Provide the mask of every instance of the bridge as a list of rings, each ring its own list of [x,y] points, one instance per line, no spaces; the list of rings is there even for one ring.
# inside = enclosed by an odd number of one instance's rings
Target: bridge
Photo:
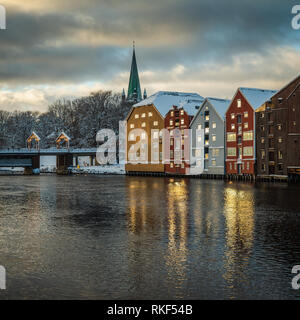
[[[96,163],[96,156],[97,148],[86,148],[82,149],[76,148],[65,148],[59,149],[55,148],[41,149],[28,149],[24,148],[18,149],[0,149],[0,167],[21,167],[25,168],[24,174],[32,174],[34,169],[40,169],[40,156],[56,156],[56,166],[58,174],[62,174],[67,173],[69,167],[74,165],[77,166],[78,164],[78,156],[89,156],[91,164]]]

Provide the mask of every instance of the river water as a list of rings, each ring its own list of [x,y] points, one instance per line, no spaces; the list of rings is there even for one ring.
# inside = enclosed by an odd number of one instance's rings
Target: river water
[[[201,299],[294,299],[300,297],[300,291],[291,289],[292,267],[300,262],[300,186],[281,184],[259,184],[192,179],[113,176],[66,176],[47,175],[36,177],[22,176],[0,177],[0,264],[6,268],[8,289],[0,291],[0,299]]]

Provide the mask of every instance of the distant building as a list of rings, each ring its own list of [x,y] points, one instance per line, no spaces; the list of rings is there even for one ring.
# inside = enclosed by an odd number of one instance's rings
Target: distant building
[[[224,175],[225,171],[224,165],[225,151],[224,140],[225,142],[224,132],[225,114],[231,100],[227,100],[215,98],[206,98],[193,119],[190,126],[192,130],[192,158],[197,159],[195,165],[191,167],[191,174],[205,174]],[[203,134],[196,134],[197,130],[201,132],[203,129]]]
[[[134,171],[139,172],[143,171],[148,172],[164,172],[165,168],[162,159],[162,142],[160,138],[160,132],[165,126],[165,117],[166,115],[174,105],[187,110],[196,105],[200,105],[204,99],[199,95],[195,93],[191,93],[169,92],[161,91],[134,105],[133,106],[127,117],[127,160],[128,162],[125,167],[126,171],[130,172]],[[153,138],[155,141],[154,148],[151,148],[151,130],[156,129],[155,135]],[[141,136],[137,129],[143,129],[146,134]],[[134,145],[140,141],[140,149],[135,149]],[[190,110],[186,112],[190,115]],[[191,102],[196,100],[198,102]]]
[[[248,88],[238,88],[232,100],[226,113],[226,173],[230,175],[255,175],[256,171],[255,163],[256,159],[255,146],[255,110],[274,95],[277,91]]]
[[[142,100],[147,98],[146,88],[144,91],[143,98],[142,96],[139,77],[137,64],[135,50],[135,44],[133,47],[133,51],[131,67],[129,82],[127,96],[126,98],[125,91],[123,88],[122,96],[122,100],[127,102],[136,103]]]
[[[183,105],[179,106],[173,106],[166,115],[165,120],[165,128],[169,131],[170,135],[170,146],[168,142],[166,145],[166,151],[170,151],[170,163],[165,164],[165,172],[172,174],[190,174],[190,136],[187,130],[185,129],[189,129],[190,124],[193,118],[203,101],[203,97],[196,99],[192,99],[184,101]],[[180,163],[178,163],[180,159]]]
[[[270,176],[274,175],[283,176],[288,176],[291,178],[300,178],[300,76],[297,77],[274,95],[265,103],[256,110],[256,129],[257,151],[257,174],[260,176]]]

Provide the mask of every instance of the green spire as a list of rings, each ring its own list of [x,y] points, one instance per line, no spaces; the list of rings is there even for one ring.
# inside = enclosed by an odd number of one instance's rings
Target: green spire
[[[136,61],[135,50],[135,44],[133,41],[133,53],[132,60],[130,77],[129,82],[127,100],[130,101],[134,101],[134,100],[138,101],[142,100],[142,98],[140,84],[139,78],[137,65]]]

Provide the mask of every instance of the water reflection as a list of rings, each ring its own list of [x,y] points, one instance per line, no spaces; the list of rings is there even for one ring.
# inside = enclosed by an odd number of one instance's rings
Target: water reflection
[[[290,289],[291,266],[300,262],[299,220],[300,216],[299,188],[295,186],[238,183],[228,184],[222,181],[164,178],[111,176],[75,176],[71,177],[42,176],[28,177],[0,178],[0,261],[9,271],[8,290],[0,293],[0,298],[69,298],[126,299],[150,299],[295,298],[298,293]]]
[[[255,206],[253,194],[253,188],[247,188],[247,186],[243,189],[239,189],[231,187],[227,187],[225,190],[225,203],[224,212],[226,220],[226,240],[225,263],[225,270],[224,277],[226,280],[230,289],[233,289],[241,283],[244,285],[249,281],[246,270],[249,263],[251,252],[253,246],[254,228],[254,206]],[[232,290],[231,298],[237,298]]]

